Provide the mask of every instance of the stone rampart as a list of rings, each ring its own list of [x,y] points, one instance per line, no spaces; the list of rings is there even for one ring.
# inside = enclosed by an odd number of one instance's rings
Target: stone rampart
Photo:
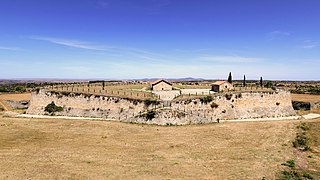
[[[36,114],[41,115],[48,114],[44,110],[47,105],[52,102],[59,106],[63,106],[63,111],[55,113],[55,115],[90,117],[100,117],[108,119],[116,119],[121,121],[163,125],[168,124],[194,124],[215,122],[219,120],[256,118],[269,117],[282,117],[296,115],[292,105],[290,92],[285,91],[271,92],[235,92],[223,94],[215,94],[208,98],[205,96],[197,98],[180,100],[175,100],[167,102],[147,103],[143,101],[128,99],[117,97],[91,95],[75,93],[65,93],[49,92],[42,90],[39,92],[34,92],[31,97],[30,105],[27,111],[28,114]],[[154,118],[146,117],[150,111],[154,112]]]

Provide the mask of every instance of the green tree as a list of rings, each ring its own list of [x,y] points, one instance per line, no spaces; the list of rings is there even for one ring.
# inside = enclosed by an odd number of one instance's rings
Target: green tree
[[[26,87],[24,86],[16,86],[15,89],[15,91],[20,92],[26,92]]]
[[[245,88],[246,86],[246,76],[244,74],[243,85]]]
[[[45,111],[49,113],[52,113],[59,112],[63,111],[63,107],[55,105],[55,104],[53,101],[45,107]]]
[[[263,79],[264,78],[260,77],[260,87],[263,87]]]
[[[232,76],[231,72],[229,72],[228,81],[230,83],[232,83]]]
[[[273,85],[274,84],[270,81],[269,80],[266,84],[267,89],[268,88],[271,88]]]

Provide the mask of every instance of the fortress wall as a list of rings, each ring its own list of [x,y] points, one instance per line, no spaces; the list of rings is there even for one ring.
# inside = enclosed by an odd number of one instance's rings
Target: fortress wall
[[[64,111],[55,114],[57,115],[74,116],[97,117],[117,119],[128,122],[135,122],[153,124],[191,124],[215,122],[218,120],[254,118],[271,117],[282,117],[295,115],[291,102],[291,97],[290,92],[284,91],[264,93],[260,92],[247,93],[240,93],[236,92],[224,94],[217,94],[213,96],[212,102],[202,103],[200,98],[187,100],[171,101],[169,106],[165,101],[157,105],[155,118],[151,120],[139,116],[156,107],[152,105],[148,107],[141,101],[126,99],[115,97],[79,95],[70,95],[66,96],[43,91],[37,93],[33,93],[31,98],[30,105],[27,111],[28,114],[46,114],[44,108],[53,101],[59,106],[64,106]],[[217,107],[211,106],[216,103]]]
[[[113,97],[89,95],[81,94],[75,95],[71,93],[69,96],[42,91],[38,93],[33,93],[30,101],[30,105],[27,111],[27,114],[43,115],[47,114],[44,110],[49,103],[54,102],[58,106],[64,107],[64,112],[56,112],[55,115],[71,116],[80,117],[99,117],[106,118],[119,119],[130,116],[137,115],[139,111],[143,111],[144,107],[144,103],[141,101],[133,100],[129,100],[117,97]]]

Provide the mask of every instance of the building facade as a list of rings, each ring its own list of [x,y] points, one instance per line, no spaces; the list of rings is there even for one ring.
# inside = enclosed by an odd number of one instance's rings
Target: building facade
[[[152,83],[151,86],[151,90],[158,91],[173,90],[172,84],[170,82],[163,80],[159,80],[157,81]]]
[[[215,92],[225,92],[229,91],[233,89],[233,85],[230,83],[226,81],[216,81],[216,82],[212,84],[212,88],[211,90]]]

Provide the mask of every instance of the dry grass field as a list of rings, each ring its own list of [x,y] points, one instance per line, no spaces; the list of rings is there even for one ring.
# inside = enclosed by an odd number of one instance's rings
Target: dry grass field
[[[296,138],[297,127],[301,122],[288,120],[280,121],[258,122],[240,122],[213,124],[185,126],[154,126],[105,121],[15,118],[3,117],[0,111],[0,179],[263,179],[276,179],[282,170],[288,170],[282,163],[292,159],[296,162],[295,168],[300,172],[309,172],[315,179],[320,178],[320,119],[305,121],[309,128],[307,135],[311,151],[301,152],[292,147],[292,141]],[[30,99],[30,93],[23,94],[0,94],[0,102],[7,100],[21,101]],[[320,96],[302,95],[293,98],[301,98],[305,101],[314,101]],[[320,113],[320,108],[309,111],[299,111],[298,114],[315,113]]]
[[[304,94],[291,94],[292,100],[294,101],[298,101],[309,102],[320,101],[320,95],[316,95]]]
[[[21,93],[19,94],[0,94],[0,99],[1,101],[6,100],[21,101],[25,100],[26,101],[30,100],[31,94],[32,93]]]
[[[291,146],[291,142],[295,135],[295,131],[298,121],[258,122],[211,124],[192,126],[153,126],[101,121],[75,120],[27,119],[0,117],[0,179],[172,179],[260,179],[264,176],[268,179],[274,179],[276,175],[282,168],[281,163],[294,158],[294,150]]]
[[[315,179],[320,179],[320,121],[318,120],[316,121],[312,121],[307,123],[307,124],[309,128],[307,131],[307,136],[309,141],[309,146],[311,147],[311,151],[309,151],[304,154],[304,158],[307,159],[306,166],[301,168],[307,170],[311,173],[312,173]]]
[[[6,110],[12,110],[11,106],[9,105],[5,102],[6,100],[19,101],[29,101],[31,97],[31,93],[20,93],[18,94],[0,94],[0,108]]]

